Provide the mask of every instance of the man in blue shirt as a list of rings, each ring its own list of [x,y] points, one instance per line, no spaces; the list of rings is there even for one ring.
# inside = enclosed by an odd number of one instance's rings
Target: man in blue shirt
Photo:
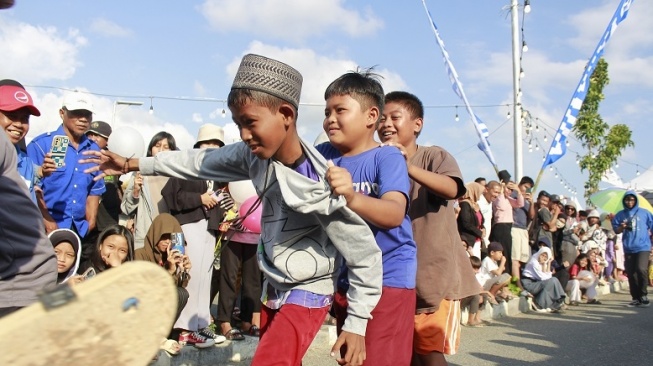
[[[629,287],[632,301],[627,305],[631,307],[648,307],[650,303],[647,296],[647,274],[648,270],[647,266],[651,249],[651,234],[653,231],[653,214],[643,208],[639,207],[637,194],[633,191],[627,191],[622,199],[624,209],[618,212],[612,221],[612,226],[616,234],[623,234],[622,241],[625,254],[625,265],[628,276]]]
[[[45,133],[35,138],[28,146],[28,155],[37,165],[41,165],[46,154],[50,152],[54,136],[67,136],[69,141],[64,160],[64,165],[56,170],[48,177],[43,178],[41,183],[43,196],[39,201],[39,207],[44,218],[45,226],[48,233],[58,228],[66,228],[74,230],[83,238],[96,226],[96,219],[100,198],[105,191],[104,180],[94,181],[93,178],[98,174],[85,174],[84,170],[90,168],[93,164],[82,164],[78,161],[84,157],[82,153],[89,150],[100,150],[97,144],[88,138],[85,134],[92,120],[93,107],[85,94],[76,92],[65,96],[63,105],[59,112],[63,123],[56,131]]]

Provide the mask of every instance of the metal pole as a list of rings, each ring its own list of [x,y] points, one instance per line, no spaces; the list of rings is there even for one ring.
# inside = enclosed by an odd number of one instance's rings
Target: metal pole
[[[522,136],[522,111],[520,89],[520,46],[519,27],[518,0],[511,0],[512,40],[513,77],[513,116],[514,138],[514,173],[515,181],[519,181],[523,175]]]
[[[139,106],[143,104],[143,102],[137,101],[121,101],[117,100],[119,101],[114,101],[113,106],[113,112],[112,116],[111,125],[113,128],[115,121],[115,119],[117,111],[116,112],[117,105],[134,106]]]
[[[111,126],[114,127],[117,103],[118,102],[114,101],[113,106],[113,111],[112,115]]]

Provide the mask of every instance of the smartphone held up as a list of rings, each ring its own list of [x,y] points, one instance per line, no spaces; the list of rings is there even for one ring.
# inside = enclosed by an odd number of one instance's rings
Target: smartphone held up
[[[180,254],[185,255],[185,249],[184,242],[185,244],[184,236],[183,232],[177,232],[171,234],[171,251],[178,251]]]

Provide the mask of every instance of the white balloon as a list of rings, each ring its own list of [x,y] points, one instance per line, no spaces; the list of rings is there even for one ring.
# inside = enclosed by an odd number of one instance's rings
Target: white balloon
[[[121,156],[129,158],[130,157],[142,157],[145,153],[145,145],[143,137],[138,130],[127,126],[123,126],[114,129],[109,138],[107,148],[111,151]]]
[[[243,181],[238,181],[230,182],[228,186],[229,187],[229,191],[234,201],[240,204],[249,198],[253,196],[257,195],[255,188],[251,180],[245,180]]]

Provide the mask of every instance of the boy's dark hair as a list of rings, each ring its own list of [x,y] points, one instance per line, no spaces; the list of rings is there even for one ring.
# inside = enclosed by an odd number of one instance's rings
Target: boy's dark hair
[[[422,103],[418,97],[413,94],[407,92],[401,91],[394,91],[389,93],[385,97],[385,105],[392,102],[401,104],[411,115],[411,119],[419,118],[424,119],[424,108]],[[421,134],[421,130],[416,134],[416,138]]]
[[[487,253],[498,252],[503,252],[503,247],[500,242],[492,241],[487,247]]]
[[[523,176],[520,181],[519,184],[519,185],[530,184],[532,188],[533,185],[534,187],[534,182],[532,178],[527,176]]]
[[[251,102],[265,107],[274,112],[278,110],[281,105],[285,103],[292,107],[295,113],[295,119],[297,116],[298,112],[296,107],[290,103],[280,98],[264,92],[250,89],[232,89],[228,95],[227,102],[228,107],[233,108],[240,108]]]
[[[385,97],[385,104],[392,102],[398,103],[403,105],[411,114],[413,118],[424,118],[424,108],[422,103],[418,97],[410,93],[402,91],[394,91],[389,93]]]
[[[471,264],[474,269],[477,269],[481,267],[482,263],[481,259],[475,256],[470,256],[470,260]]]
[[[479,183],[484,182],[482,181],[486,181],[486,178],[482,177],[479,177],[475,179],[474,182]]]
[[[378,124],[382,116],[385,98],[383,88],[378,79],[382,76],[372,72],[373,68],[368,69],[360,69],[343,74],[331,83],[327,88],[324,95],[325,101],[334,96],[341,96],[348,95],[358,102],[363,110],[376,106],[379,110],[379,117],[376,122]]]

